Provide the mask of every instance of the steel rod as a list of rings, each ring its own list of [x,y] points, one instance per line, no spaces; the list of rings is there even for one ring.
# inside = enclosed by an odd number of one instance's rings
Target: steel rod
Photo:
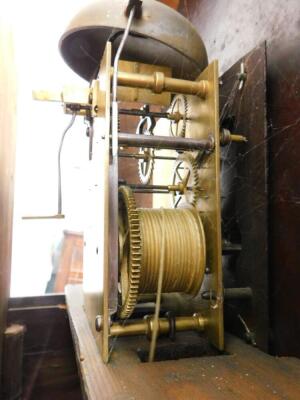
[[[148,189],[150,190],[144,189],[133,189],[133,192],[140,194],[167,194],[171,193],[167,191],[154,190]]]
[[[162,156],[158,156],[156,155],[152,158],[160,160],[169,160],[173,161],[177,160],[177,157],[172,157]]]
[[[242,287],[238,288],[224,288],[224,300],[241,299],[251,299],[253,295],[252,290],[250,287]],[[206,291],[201,294],[202,298],[206,300],[211,300],[209,299],[215,300],[216,296],[214,292]]]
[[[237,244],[226,241],[225,240],[222,244],[222,254],[224,255],[228,255],[237,253],[241,252],[242,248],[241,244]]]
[[[147,159],[147,156],[143,154],[129,153],[119,153],[119,157],[127,158],[140,159]],[[165,160],[169,160],[174,161],[178,159],[176,157],[158,156],[154,155],[156,156],[153,156],[153,159]]]
[[[119,114],[122,115],[138,116],[143,117],[147,117],[147,116],[151,117],[158,118],[175,119],[175,115],[173,118],[172,114],[165,112],[150,112],[152,111],[147,112],[143,110],[135,109],[119,109]]]
[[[153,190],[158,191],[164,191],[168,193],[174,191],[180,191],[181,189],[182,188],[178,185],[159,185],[141,184],[127,184],[131,189],[135,191],[138,190],[144,190],[149,191]],[[187,186],[189,187],[185,187],[185,190],[192,191],[193,189],[194,188]]]
[[[66,135],[73,125],[75,121],[76,117],[76,113],[73,112],[71,119],[69,123],[63,132],[60,143],[59,147],[58,156],[58,210],[57,215],[59,216],[63,215],[62,210],[62,184],[61,163],[61,155],[65,137]]]
[[[122,146],[135,147],[154,148],[161,149],[184,150],[205,150],[209,151],[214,149],[214,143],[212,139],[205,139],[199,140],[193,139],[189,139],[178,137],[159,136],[145,135],[140,135],[124,133],[119,133],[119,145]]]
[[[168,185],[159,185],[141,184],[130,184],[126,185],[133,189],[145,189],[162,190],[169,190],[169,189]]]

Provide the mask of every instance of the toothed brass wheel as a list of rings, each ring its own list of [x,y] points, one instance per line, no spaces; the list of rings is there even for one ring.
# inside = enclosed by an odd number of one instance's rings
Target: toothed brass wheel
[[[185,137],[187,124],[188,112],[188,101],[186,96],[184,95],[176,95],[173,100],[170,108],[170,112],[174,117],[175,115],[175,119],[170,122],[170,134],[173,136],[181,137]]]
[[[136,304],[138,295],[142,253],[142,245],[139,216],[133,194],[130,188],[122,185],[119,189],[119,209],[120,207],[119,215],[120,225],[122,228],[122,241],[120,241],[119,246],[122,245],[122,250],[118,253],[123,256],[120,260],[120,281],[121,307],[119,314],[121,318],[128,318],[131,314]]]
[[[162,284],[162,293],[178,292],[194,296],[199,292],[203,279],[206,261],[206,244],[204,231],[200,215],[195,209],[190,208],[168,209],[137,209],[132,191],[126,185],[119,188],[120,197],[119,204],[120,223],[122,239],[119,243],[124,247],[119,253],[122,257],[120,261],[120,275],[119,279],[120,301],[119,315],[122,320],[131,316],[140,294],[152,294],[156,292],[163,247],[164,249],[164,278]],[[164,221],[165,237],[165,243],[162,247],[162,221]]]
[[[199,199],[201,191],[198,170],[198,166],[196,161],[192,155],[188,153],[181,153],[175,162],[173,173],[173,185],[177,185],[183,188],[179,191],[173,192],[173,207],[176,208],[180,206],[184,203],[194,206],[196,206],[197,202]]]

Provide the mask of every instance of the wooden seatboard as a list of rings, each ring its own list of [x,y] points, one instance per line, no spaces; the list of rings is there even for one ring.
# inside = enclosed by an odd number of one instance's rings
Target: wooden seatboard
[[[138,358],[134,349],[138,347],[141,339],[138,337],[115,339],[114,350],[109,364],[103,364],[84,311],[82,290],[80,285],[71,285],[66,288],[67,306],[82,386],[84,399],[96,399],[149,400],[158,399],[162,400],[177,399],[241,399],[245,400],[268,399],[295,399],[300,398],[300,360],[283,358],[276,358],[268,355],[232,336],[225,336],[225,350],[229,355],[195,358],[149,363],[141,363]]]

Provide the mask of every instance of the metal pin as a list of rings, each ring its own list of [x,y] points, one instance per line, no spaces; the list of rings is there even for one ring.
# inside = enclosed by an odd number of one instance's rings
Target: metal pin
[[[246,81],[247,75],[247,74],[245,70],[245,64],[243,61],[240,65],[240,71],[238,75],[238,79],[240,83],[239,84],[238,90],[242,90],[244,86],[244,82]]]

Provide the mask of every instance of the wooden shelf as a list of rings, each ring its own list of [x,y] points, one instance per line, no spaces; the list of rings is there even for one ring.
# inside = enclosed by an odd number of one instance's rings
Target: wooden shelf
[[[80,285],[71,285],[66,287],[66,294],[67,306],[84,398],[89,399],[133,399],[138,400],[195,399],[265,399],[293,399],[300,398],[300,360],[289,358],[276,358],[268,355],[246,344],[233,336],[225,336],[226,350],[229,355],[183,359],[175,361],[167,361],[151,363],[141,363],[133,349],[137,345],[139,338],[116,339],[110,363],[106,366],[102,361],[96,343],[89,326],[84,310],[82,289]]]

